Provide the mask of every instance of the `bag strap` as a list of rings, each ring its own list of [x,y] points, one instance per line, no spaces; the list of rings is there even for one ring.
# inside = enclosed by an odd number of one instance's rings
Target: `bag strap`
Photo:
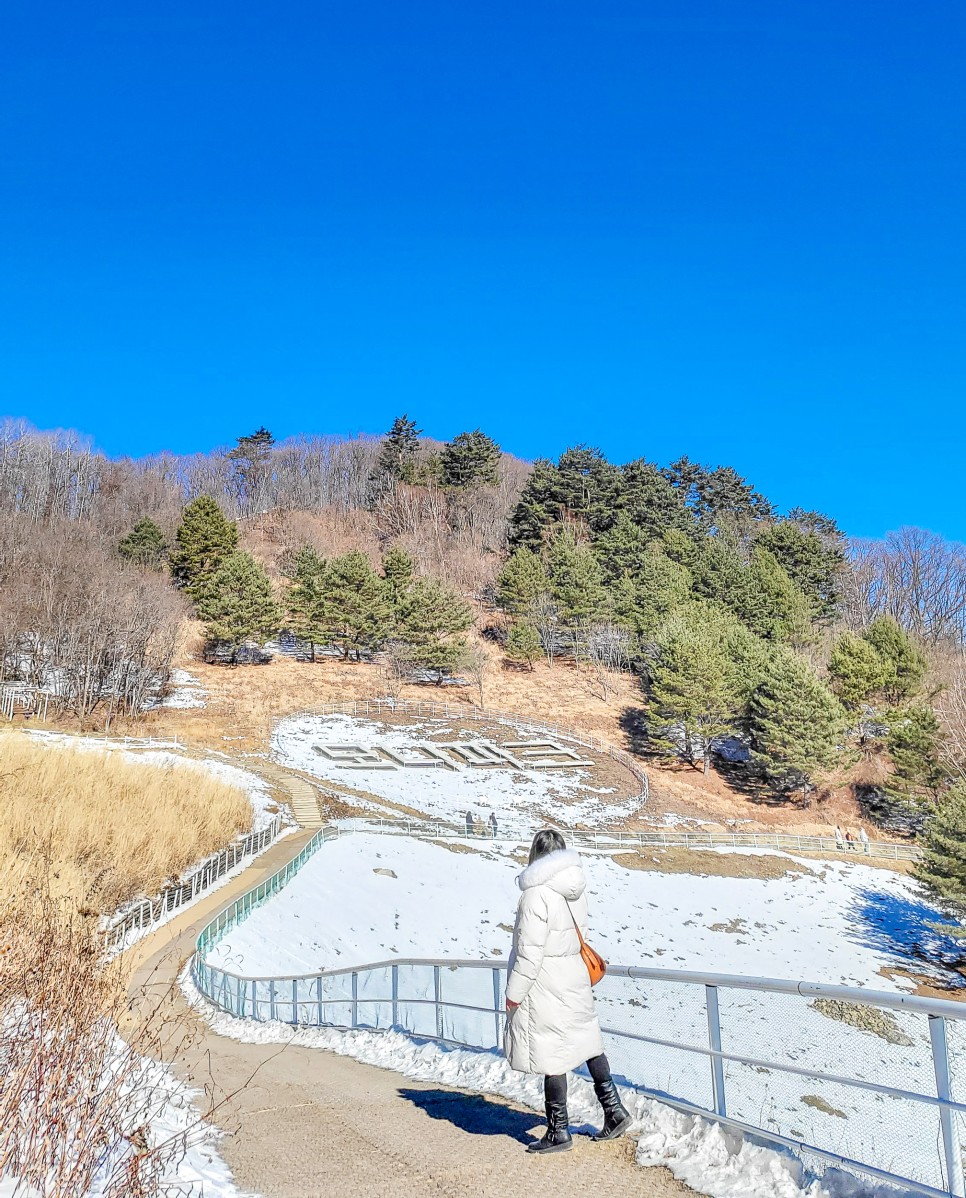
[[[569,912],[573,921],[574,927],[578,937],[581,948],[586,947],[586,943],[577,922],[571,905],[569,901],[565,899]]]

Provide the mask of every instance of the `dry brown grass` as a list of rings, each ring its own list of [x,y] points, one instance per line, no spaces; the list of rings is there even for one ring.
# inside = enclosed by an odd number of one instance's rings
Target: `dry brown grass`
[[[251,824],[251,806],[243,792],[195,769],[126,761],[117,754],[69,747],[39,745],[21,734],[0,736],[0,871],[0,894],[25,860],[49,860],[54,890],[96,913],[111,912],[130,898],[155,892],[195,862],[223,846]]]
[[[768,854],[743,855],[734,853],[698,852],[682,848],[672,848],[613,854],[613,861],[627,869],[670,874],[685,874],[734,878],[752,878],[760,880],[773,880],[789,875],[801,876],[813,872],[806,867],[786,857]]]

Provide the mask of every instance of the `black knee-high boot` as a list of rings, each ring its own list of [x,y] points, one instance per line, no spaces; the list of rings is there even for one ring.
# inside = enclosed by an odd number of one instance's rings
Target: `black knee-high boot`
[[[572,1139],[569,1129],[569,1117],[567,1107],[567,1082],[566,1075],[545,1078],[545,1105],[547,1124],[547,1131],[540,1140],[528,1145],[527,1151],[531,1153],[545,1153],[562,1151],[572,1148]]]
[[[593,1081],[596,1095],[604,1111],[604,1125],[600,1132],[594,1135],[593,1139],[598,1142],[618,1138],[631,1126],[633,1119],[622,1103],[615,1084],[612,1079],[608,1061],[604,1054],[587,1062]]]

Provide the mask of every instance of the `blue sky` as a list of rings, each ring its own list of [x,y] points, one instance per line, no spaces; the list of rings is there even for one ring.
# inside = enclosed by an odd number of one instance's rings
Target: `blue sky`
[[[279,437],[300,432],[380,432],[403,410],[439,439],[479,425],[519,456],[555,455],[575,441],[599,445],[615,460],[690,458],[733,465],[780,505],[825,509],[854,535],[877,536],[905,522],[966,540],[966,503],[961,486],[966,355],[966,12],[960,3],[674,3],[626,2],[354,3],[49,3],[12,0],[0,23],[0,411],[48,427],[78,427],[111,455],[213,448],[266,423]]]

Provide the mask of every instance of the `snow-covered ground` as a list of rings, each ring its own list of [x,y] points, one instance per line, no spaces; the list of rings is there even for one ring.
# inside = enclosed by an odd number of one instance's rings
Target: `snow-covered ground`
[[[899,875],[853,863],[822,864],[786,857],[789,873],[769,880],[659,873],[625,868],[604,855],[587,858],[594,947],[619,964],[815,981],[897,992],[901,987],[880,970],[920,962],[913,956],[926,938],[937,947],[943,938],[929,925],[942,918],[920,899],[914,883]],[[509,952],[519,866],[498,843],[465,842],[463,853],[431,843],[356,833],[324,846],[283,891],[239,925],[207,957],[211,965],[247,976],[287,976],[406,957],[499,961]],[[729,1115],[935,1185],[942,1183],[935,1108],[765,1067],[725,1063]],[[928,1093],[934,1086],[926,1017],[898,1011],[874,1030],[858,1030],[799,995],[762,994],[736,989],[719,990],[724,1051]],[[708,1044],[704,986],[610,976],[597,988],[598,1004],[616,1073],[630,1081],[706,1107],[712,1104],[708,1059],[677,1046]],[[489,1006],[492,1000],[491,969],[443,972],[443,995],[471,1005]],[[493,1044],[493,1018],[450,1012],[452,1038],[485,1047]],[[432,970],[402,970],[413,997],[432,997]],[[360,979],[360,995],[388,995],[387,970]],[[362,1006],[376,1026],[387,1025],[387,1004]],[[674,1047],[660,1047],[622,1036],[622,1032],[659,1038]],[[951,1025],[957,1060],[966,1038]],[[230,1020],[226,1026],[247,1035],[248,1024]],[[713,1190],[717,1193],[782,1193],[763,1190]]]
[[[144,704],[144,710],[151,710],[159,708],[184,709],[203,708],[207,706],[208,694],[197,677],[182,669],[173,669],[170,675],[167,692],[162,698],[154,697]]]
[[[596,785],[591,767],[573,767],[544,770],[463,766],[458,768],[388,768],[360,769],[340,765],[317,752],[317,745],[385,746],[402,754],[411,753],[415,744],[444,733],[454,741],[480,741],[480,726],[470,719],[464,724],[428,720],[411,726],[392,726],[345,715],[325,716],[299,715],[280,721],[273,734],[272,745],[276,760],[325,779],[368,792],[378,801],[358,800],[359,805],[382,815],[400,815],[394,803],[428,817],[461,822],[469,809],[478,821],[485,821],[492,810],[503,824],[529,832],[549,821],[565,826],[604,827],[622,822],[640,808],[638,801],[618,799],[611,788]],[[509,726],[504,729],[506,741],[539,739],[525,729],[517,733]]]

